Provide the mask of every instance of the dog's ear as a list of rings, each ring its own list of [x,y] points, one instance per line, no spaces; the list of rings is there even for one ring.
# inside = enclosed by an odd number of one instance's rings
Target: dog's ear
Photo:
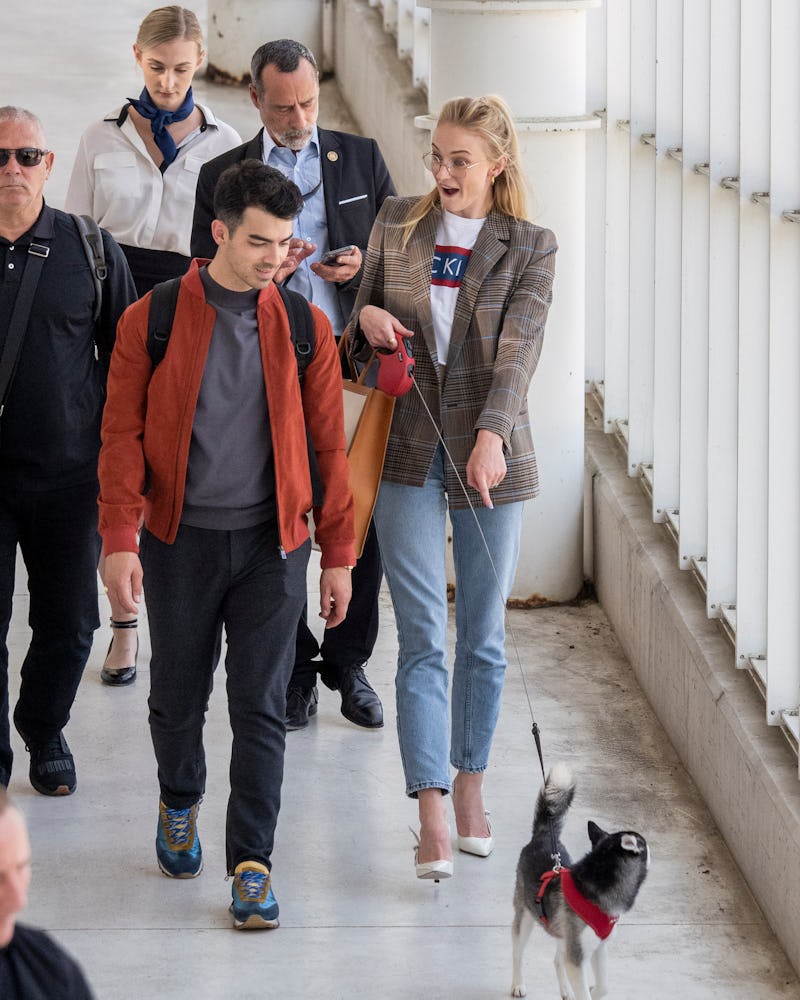
[[[588,835],[593,848],[603,837],[607,836],[606,832],[600,828],[597,824],[590,820],[588,822]]]
[[[641,854],[644,849],[643,843],[637,835],[633,833],[625,833],[621,835],[620,842],[622,849],[634,854]]]

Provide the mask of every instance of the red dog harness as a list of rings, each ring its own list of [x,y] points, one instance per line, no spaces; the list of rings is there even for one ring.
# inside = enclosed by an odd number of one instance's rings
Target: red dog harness
[[[535,901],[540,920],[547,927],[549,923],[544,906],[544,895],[551,881],[556,878],[560,878],[562,891],[565,899],[570,908],[596,933],[601,940],[605,940],[611,933],[618,920],[618,916],[610,916],[585,897],[576,887],[569,868],[562,868],[547,871],[542,877],[538,893]]]

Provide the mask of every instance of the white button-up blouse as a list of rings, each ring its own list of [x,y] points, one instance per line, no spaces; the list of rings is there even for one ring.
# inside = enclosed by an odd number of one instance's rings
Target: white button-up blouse
[[[188,135],[179,146],[176,159],[163,173],[153,161],[129,116],[118,126],[122,108],[88,127],[81,137],[65,201],[67,211],[91,216],[121,244],[140,248],[170,251],[190,257],[190,238],[198,172],[205,162],[241,144],[241,138],[233,128],[216,119],[209,108],[198,104],[206,123]]]

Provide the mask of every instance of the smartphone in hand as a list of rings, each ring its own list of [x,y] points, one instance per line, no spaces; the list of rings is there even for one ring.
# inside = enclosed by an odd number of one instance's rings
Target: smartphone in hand
[[[348,245],[324,252],[320,258],[319,263],[328,266],[343,266],[337,261],[338,256],[351,253],[355,249],[355,245]]]

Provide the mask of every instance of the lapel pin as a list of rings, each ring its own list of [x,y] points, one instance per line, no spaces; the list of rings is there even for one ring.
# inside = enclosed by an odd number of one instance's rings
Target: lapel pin
[[[327,153],[327,159],[331,162],[336,162],[338,159],[338,153],[332,150]]]

